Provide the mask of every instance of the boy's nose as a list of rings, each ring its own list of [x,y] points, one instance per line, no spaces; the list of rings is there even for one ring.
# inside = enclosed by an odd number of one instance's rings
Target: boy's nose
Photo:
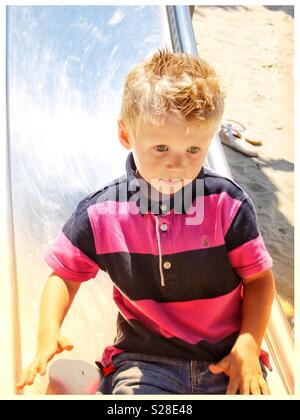
[[[180,169],[182,170],[184,165],[183,164],[183,158],[180,156],[176,156],[166,162],[166,166],[168,170],[176,170]]]

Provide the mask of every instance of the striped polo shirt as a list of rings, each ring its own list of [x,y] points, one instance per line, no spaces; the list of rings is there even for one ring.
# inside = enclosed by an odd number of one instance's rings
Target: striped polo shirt
[[[250,198],[235,182],[203,166],[195,179],[180,191],[168,197],[149,197],[142,190],[132,152],[126,159],[126,173],[81,201],[46,254],[45,259],[54,272],[66,280],[83,282],[95,277],[99,269],[108,273],[113,283],[113,299],[118,308],[117,334],[113,343],[105,349],[100,361],[103,367],[109,366],[115,355],[125,351],[188,360],[204,360],[216,362],[229,353],[239,333],[241,325],[242,293],[242,279],[271,268],[272,260],[266,249],[257,224],[256,211]],[[192,217],[198,210],[200,215],[198,223],[187,223]],[[179,195],[186,193],[186,199],[179,201]]]

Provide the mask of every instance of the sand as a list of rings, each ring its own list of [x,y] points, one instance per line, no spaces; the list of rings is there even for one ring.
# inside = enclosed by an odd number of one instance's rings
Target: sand
[[[246,126],[251,136],[263,141],[263,145],[255,148],[259,154],[259,158],[249,158],[225,146],[225,151],[234,179],[250,196],[256,206],[260,230],[268,250],[274,261],[273,271],[275,276],[277,290],[288,319],[292,324],[294,301],[294,156],[294,87],[293,74],[294,22],[292,6],[196,6],[193,15],[193,24],[199,55],[213,65],[221,79],[226,95],[225,117],[240,121]]]

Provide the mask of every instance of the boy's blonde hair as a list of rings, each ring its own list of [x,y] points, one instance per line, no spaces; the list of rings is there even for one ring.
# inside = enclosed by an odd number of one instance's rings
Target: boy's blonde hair
[[[149,121],[159,125],[167,114],[180,121],[199,123],[218,121],[222,118],[224,107],[224,95],[214,69],[203,60],[198,57],[182,53],[173,53],[166,49],[159,49],[152,57],[133,68],[126,77],[120,116],[128,131],[135,136],[144,121]]]

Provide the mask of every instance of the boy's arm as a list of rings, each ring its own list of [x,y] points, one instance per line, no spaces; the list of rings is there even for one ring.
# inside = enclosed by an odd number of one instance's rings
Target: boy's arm
[[[243,295],[242,323],[240,333],[234,345],[230,354],[214,365],[210,365],[210,370],[216,374],[223,372],[229,376],[229,382],[227,390],[227,394],[236,394],[238,390],[243,394],[265,394],[269,393],[268,388],[262,376],[259,361],[259,357],[262,341],[269,321],[275,290],[275,286],[273,274],[271,269],[270,269],[256,275],[243,279],[244,288]]]
[[[25,385],[32,385],[38,373],[45,375],[47,364],[55,355],[66,350],[72,350],[73,346],[68,339],[62,336],[60,332],[60,328],[67,313],[81,284],[80,282],[73,282],[65,280],[54,273],[52,273],[47,280],[43,290],[40,307],[39,324],[37,345],[37,349],[35,357],[33,361],[22,373],[22,375],[17,385],[17,389],[21,390]]]
[[[39,325],[38,336],[43,335],[53,331],[54,332],[59,331],[65,317],[81,285],[81,282],[73,282],[63,279],[54,273],[52,273],[47,280],[43,292],[40,306]]]
[[[260,354],[261,346],[270,317],[275,290],[275,286],[274,277],[271,269],[270,269],[262,273],[243,279],[243,298],[242,323],[240,333],[234,347],[241,345],[242,347],[245,342],[249,346],[251,346],[256,349],[258,355]]]

